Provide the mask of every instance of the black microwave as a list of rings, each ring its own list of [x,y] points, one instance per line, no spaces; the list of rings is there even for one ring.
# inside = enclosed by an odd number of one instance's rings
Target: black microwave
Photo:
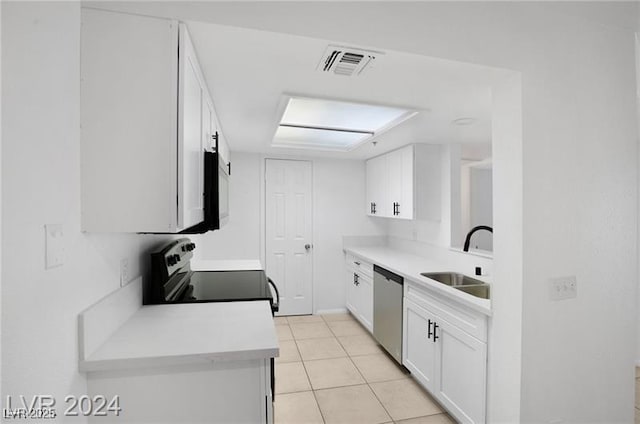
[[[229,214],[229,179],[231,168],[231,164],[224,161],[218,152],[214,152],[204,151],[204,167],[203,222],[182,231],[181,234],[200,234],[205,232],[219,229],[228,222]]]

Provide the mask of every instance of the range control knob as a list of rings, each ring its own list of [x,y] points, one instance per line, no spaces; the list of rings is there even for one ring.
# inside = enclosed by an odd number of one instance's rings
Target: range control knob
[[[166,258],[166,261],[169,266],[172,266],[176,264],[177,262],[175,255],[171,255]]]
[[[177,263],[181,260],[181,256],[178,254],[174,254],[173,256],[175,260],[176,264]]]
[[[196,246],[195,243],[189,243],[188,245],[187,243],[186,249],[187,247],[187,251],[192,251],[194,250]]]

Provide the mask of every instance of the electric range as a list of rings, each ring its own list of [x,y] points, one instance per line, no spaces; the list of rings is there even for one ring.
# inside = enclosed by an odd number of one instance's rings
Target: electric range
[[[169,243],[157,251],[151,253],[151,278],[147,280],[143,286],[143,304],[167,304],[244,301],[269,301],[271,307],[272,315],[279,310],[279,293],[276,285],[262,270],[212,271],[192,271],[190,265],[195,245],[187,238],[182,238]],[[275,399],[275,365],[274,358],[270,359],[270,371],[272,399]]]
[[[256,301],[265,300],[270,302],[272,313],[277,312],[279,307],[279,294],[276,284],[261,270],[198,271],[191,271],[190,262],[196,245],[187,238],[182,238],[173,241],[151,254],[151,278],[144,284],[143,299],[143,304],[186,303],[221,302],[242,301]]]

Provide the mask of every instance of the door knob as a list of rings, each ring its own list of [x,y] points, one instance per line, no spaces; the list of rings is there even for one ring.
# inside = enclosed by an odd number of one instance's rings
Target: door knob
[[[309,251],[312,247],[312,245],[310,244],[305,244],[304,248],[305,248],[306,251]]]

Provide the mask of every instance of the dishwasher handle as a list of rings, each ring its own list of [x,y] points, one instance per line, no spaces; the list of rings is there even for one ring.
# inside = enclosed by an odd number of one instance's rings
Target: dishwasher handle
[[[403,277],[385,269],[374,264],[374,273],[380,274],[388,280],[394,281],[395,282],[401,285],[403,285]]]

